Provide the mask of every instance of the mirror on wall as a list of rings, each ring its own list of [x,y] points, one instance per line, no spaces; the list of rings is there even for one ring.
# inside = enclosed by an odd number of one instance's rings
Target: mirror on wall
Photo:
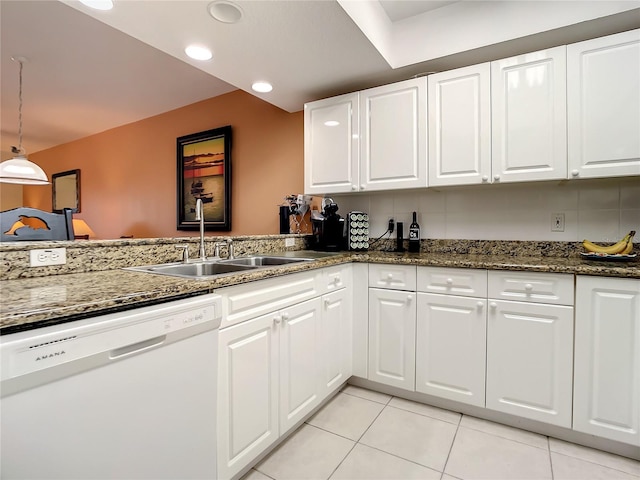
[[[68,171],[52,174],[52,210],[56,213],[62,213],[64,208],[71,208],[73,213],[80,213],[80,169],[77,169]]]

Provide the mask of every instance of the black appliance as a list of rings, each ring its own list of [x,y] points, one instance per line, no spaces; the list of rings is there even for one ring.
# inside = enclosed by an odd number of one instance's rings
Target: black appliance
[[[330,199],[323,199],[323,212],[313,211],[311,216],[313,236],[313,248],[317,250],[326,251],[337,251],[345,249],[345,220],[337,213],[338,209],[338,205]]]

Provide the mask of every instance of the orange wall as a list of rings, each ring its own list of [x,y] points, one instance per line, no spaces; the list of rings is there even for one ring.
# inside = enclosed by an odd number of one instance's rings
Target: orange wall
[[[137,238],[191,236],[197,232],[176,230],[176,138],[182,136],[228,125],[232,126],[232,234],[238,235],[279,233],[278,207],[286,194],[301,193],[303,189],[303,112],[290,114],[238,89],[230,93],[29,155],[30,159],[40,165],[50,177],[53,173],[79,168],[81,172],[81,212],[74,217],[84,219],[101,239],[118,238],[123,235],[132,235]],[[24,187],[24,205],[51,211],[51,186]],[[208,235],[224,235],[226,232],[212,232]]]

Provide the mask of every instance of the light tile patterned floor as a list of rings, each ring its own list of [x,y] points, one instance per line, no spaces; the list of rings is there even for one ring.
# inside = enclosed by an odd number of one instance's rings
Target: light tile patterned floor
[[[245,476],[242,480],[326,480],[425,479],[432,480],[475,480],[567,479],[594,480],[640,480],[640,462],[533,433],[348,385],[323,408]]]

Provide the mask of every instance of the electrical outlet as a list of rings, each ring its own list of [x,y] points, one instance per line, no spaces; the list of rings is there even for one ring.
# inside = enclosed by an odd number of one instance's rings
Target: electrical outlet
[[[551,217],[551,232],[564,232],[565,228],[565,213],[553,213]]]
[[[66,264],[66,248],[61,247],[59,248],[30,250],[30,266],[32,267],[56,265],[62,265]]]
[[[293,247],[295,244],[295,239],[293,238],[285,238],[285,247]]]

